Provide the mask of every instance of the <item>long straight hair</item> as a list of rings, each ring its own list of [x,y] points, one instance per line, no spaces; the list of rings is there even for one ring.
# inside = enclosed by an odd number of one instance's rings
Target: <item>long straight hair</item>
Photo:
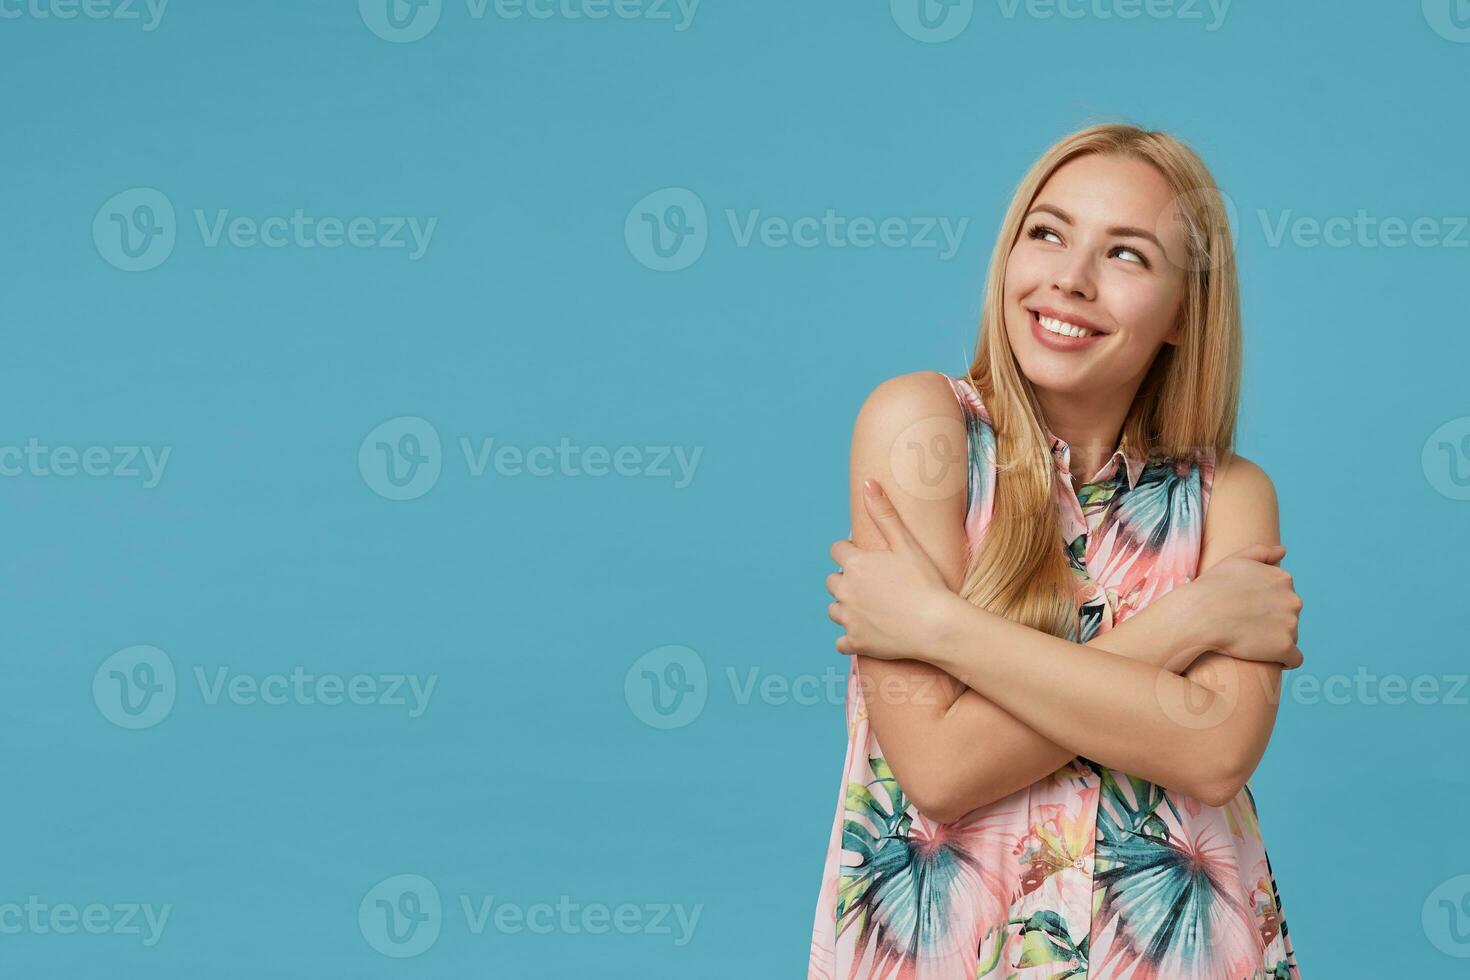
[[[1239,396],[1242,355],[1238,289],[1229,221],[1221,194],[1209,170],[1193,150],[1169,134],[1111,122],[1076,131],[1050,147],[1027,172],[1013,196],[998,235],[988,271],[978,342],[968,375],[991,416],[996,438],[996,471],[994,511],[982,545],[968,557],[960,594],[969,601],[1013,620],[1062,637],[1076,638],[1080,633],[1075,581],[1064,546],[1055,493],[1062,478],[1054,463],[1035,390],[1017,364],[1004,324],[1004,285],[1009,255],[1040,189],[1060,165],[1085,154],[1116,154],[1152,164],[1173,189],[1172,210],[1185,227],[1188,253],[1183,258],[1186,284],[1180,312],[1181,343],[1162,347],[1136,394],[1119,435],[1122,448],[1150,460],[1198,461],[1208,450],[1221,457],[1232,449]]]

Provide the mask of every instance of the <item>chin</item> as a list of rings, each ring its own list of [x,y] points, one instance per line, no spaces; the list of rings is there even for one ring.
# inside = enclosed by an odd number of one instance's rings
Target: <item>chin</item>
[[[1010,345],[1020,371],[1035,385],[1058,392],[1085,389],[1088,380],[1096,375],[1098,366],[1091,357],[1072,352],[1055,351],[1041,344],[1031,333],[1029,319],[1017,330],[1009,331]]]
[[[1073,394],[1084,395],[1096,390],[1097,384],[1092,378],[1090,372],[1031,370],[1022,365],[1022,372],[1036,389],[1060,395],[1068,395]]]

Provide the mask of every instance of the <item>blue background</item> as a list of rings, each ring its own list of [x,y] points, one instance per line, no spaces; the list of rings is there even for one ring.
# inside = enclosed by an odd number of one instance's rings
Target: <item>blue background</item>
[[[907,35],[887,5],[705,0],[692,20],[476,17],[454,0],[420,41],[380,38],[351,0],[171,3],[154,30],[120,18],[46,18],[12,0],[1,26],[4,445],[172,447],[162,481],[25,471],[1,478],[5,617],[0,902],[171,904],[162,941],[146,948],[137,935],[0,934],[0,973],[31,977],[802,977],[845,743],[841,700],[742,699],[729,674],[789,682],[845,669],[825,614],[829,543],[847,534],[847,447],[857,406],[882,378],[919,369],[961,370],[973,348],[984,268],[1011,188],[1042,149],[1074,128],[1114,118],[1172,131],[1200,151],[1237,207],[1247,367],[1239,447],[1276,481],[1289,567],[1304,598],[1301,675],[1462,676],[1470,507],[1454,486],[1470,455],[1440,457],[1430,434],[1470,428],[1465,230],[1457,246],[1272,244],[1260,217],[1434,217],[1445,239],[1470,211],[1464,107],[1470,48],[1413,4],[1235,3],[1212,31],[1212,17],[1050,18],[982,2],[958,37],[934,44]],[[1284,699],[1271,747],[1251,783],[1304,977],[1461,976],[1453,934],[1421,916],[1433,890],[1470,871],[1464,828],[1470,792],[1463,689],[1459,705]],[[438,219],[429,249],[207,246],[192,212],[264,218],[301,209],[313,216]],[[829,207],[845,216],[970,219],[961,249],[741,246],[724,215],[821,216]],[[438,676],[422,716],[392,705],[208,703],[194,669],[262,677],[299,668],[315,674]],[[517,446],[699,447],[690,485],[662,476],[472,474],[459,439]],[[469,930],[458,898],[502,902],[702,906],[693,935]],[[374,885],[400,873],[428,878],[445,903],[440,938],[413,960],[379,955],[357,916]],[[624,238],[630,208],[661,188],[687,188],[708,208],[706,249],[687,269],[654,272]],[[104,202],[133,188],[156,188],[177,210],[177,245],[155,269],[122,272],[91,234]],[[176,704],[158,724],[136,731],[115,725],[92,683],[109,656],[142,643],[161,649],[178,676]],[[374,426],[404,416],[424,418],[443,441],[439,480],[416,500],[389,500],[358,450]],[[623,685],[640,656],[670,644],[690,648],[707,672],[704,709],[686,726],[661,730]]]

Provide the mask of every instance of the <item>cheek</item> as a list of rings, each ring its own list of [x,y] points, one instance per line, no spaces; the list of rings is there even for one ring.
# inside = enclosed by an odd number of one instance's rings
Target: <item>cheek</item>
[[[1008,304],[1017,301],[1022,294],[1030,288],[1030,283],[1035,279],[1035,271],[1032,267],[1034,263],[1029,261],[1023,250],[1017,249],[1012,252],[1008,258],[1004,279],[1005,297]]]
[[[1161,343],[1172,327],[1178,312],[1179,297],[1171,290],[1160,289],[1150,284],[1128,283],[1115,290],[1108,304],[1111,312],[1118,322],[1127,324],[1134,341],[1149,346]]]
[[[1016,318],[1015,309],[1022,299],[1035,291],[1036,273],[1033,263],[1028,262],[1023,253],[1013,252],[1008,261],[1003,282],[1003,310],[1007,324],[1014,328]]]

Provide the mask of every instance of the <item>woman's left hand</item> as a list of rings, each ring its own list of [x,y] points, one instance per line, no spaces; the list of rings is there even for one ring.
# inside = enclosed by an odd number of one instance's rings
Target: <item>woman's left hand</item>
[[[833,543],[831,554],[841,569],[827,577],[827,588],[836,600],[828,606],[829,617],[844,628],[845,634],[835,641],[839,653],[883,659],[925,659],[926,651],[937,638],[947,604],[957,600],[936,565],[913,536],[876,480],[864,481],[864,505],[888,544],[888,550],[863,550],[846,538]]]

